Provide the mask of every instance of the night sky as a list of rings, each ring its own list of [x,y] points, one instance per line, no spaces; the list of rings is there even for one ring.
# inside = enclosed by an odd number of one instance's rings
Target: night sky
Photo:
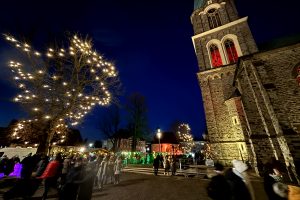
[[[201,95],[196,76],[198,69],[191,38],[193,34],[192,26],[190,22],[190,16],[193,10],[193,0],[121,0],[93,1],[89,0],[65,1],[19,1],[12,0],[1,2],[0,13],[0,33],[11,33],[17,37],[27,38],[33,41],[33,46],[41,51],[47,48],[47,43],[55,40],[60,41],[68,32],[88,35],[93,38],[95,47],[100,52],[109,60],[113,61],[116,65],[125,91],[124,96],[128,95],[134,92],[138,92],[145,96],[147,101],[149,125],[153,132],[158,126],[163,130],[168,129],[173,121],[178,120],[190,124],[193,134],[198,137],[205,131],[205,118],[202,104]],[[298,23],[300,16],[297,6],[293,6],[293,1],[273,1],[251,0],[238,0],[237,5],[240,16],[249,16],[250,27],[258,44],[273,40],[275,38],[292,35],[300,34],[300,27]],[[11,47],[1,39],[0,44],[0,126],[7,126],[11,119],[17,119],[25,116],[20,107],[11,101],[17,91],[14,87],[6,62],[13,57]],[[78,126],[84,138],[97,139],[102,137],[97,128],[97,123],[106,110],[98,107],[86,117],[83,123]],[[124,103],[126,97],[121,97],[120,102]]]

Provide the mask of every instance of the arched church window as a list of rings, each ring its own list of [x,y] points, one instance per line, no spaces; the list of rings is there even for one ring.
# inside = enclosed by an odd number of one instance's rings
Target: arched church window
[[[213,67],[219,67],[219,66],[223,65],[221,56],[218,46],[214,44],[213,43],[210,47],[211,61]]]
[[[235,45],[233,41],[229,39],[227,39],[224,43],[226,51],[229,64],[237,62],[238,58],[238,56]]]
[[[221,22],[217,9],[210,9],[207,13],[209,24],[209,25],[211,29],[215,28],[219,26],[221,26]]]

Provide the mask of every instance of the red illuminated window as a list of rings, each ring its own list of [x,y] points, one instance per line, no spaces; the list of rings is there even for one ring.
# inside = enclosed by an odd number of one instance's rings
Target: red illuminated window
[[[230,64],[233,63],[237,62],[238,58],[238,55],[233,41],[231,40],[226,40],[224,44],[225,44],[225,47],[227,55],[228,60]]]
[[[213,68],[214,67],[218,67],[223,65],[221,56],[218,46],[214,44],[213,43],[210,47],[211,60]]]

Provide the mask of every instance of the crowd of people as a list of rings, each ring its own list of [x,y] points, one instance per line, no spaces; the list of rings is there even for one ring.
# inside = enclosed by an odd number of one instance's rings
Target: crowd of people
[[[165,156],[158,154],[154,160],[153,163],[154,175],[158,175],[158,170],[161,165],[164,169],[164,175],[170,176],[170,171],[172,176],[175,175],[177,166],[176,165],[176,158],[174,156],[166,155]]]
[[[104,156],[88,155],[89,156],[75,155],[63,156],[59,153],[51,158],[45,155],[35,154],[36,155],[29,154],[22,161],[16,156],[9,159],[7,156],[3,156],[0,161],[0,173],[2,173],[6,176],[15,176],[19,178],[15,185],[3,195],[4,199],[12,199],[17,197],[21,197],[24,199],[30,199],[43,183],[44,189],[42,198],[47,199],[49,190],[52,188],[56,190],[60,200],[69,200],[82,199],[86,200],[91,199],[94,186],[101,191],[105,184],[119,184],[122,165],[122,160],[120,156],[110,155],[108,154]],[[15,169],[19,167],[19,171]]]
[[[249,174],[249,169],[248,165],[241,161],[233,160],[232,163],[233,167],[225,170],[223,165],[219,164],[220,163],[215,164],[215,174],[211,178],[211,180],[207,188],[207,192],[208,196],[215,200],[255,200],[256,196],[253,187],[253,182],[250,181]],[[293,200],[300,199],[298,194],[290,194],[293,192],[289,190],[289,186],[295,187],[287,184],[292,184],[285,178],[284,167],[279,161],[273,158],[263,166],[262,172],[263,184],[265,192],[269,200]],[[297,185],[295,188],[300,189]]]
[[[87,156],[77,155],[62,156],[59,152],[56,156],[50,157],[38,154],[32,155],[30,154],[21,160],[16,156],[9,159],[5,154],[0,160],[0,172],[6,176],[14,176],[19,178],[15,185],[3,195],[4,199],[12,199],[18,197],[29,200],[43,183],[43,199],[47,199],[49,190],[52,188],[56,189],[60,200],[72,200],[91,199],[94,187],[101,191],[105,184],[119,184],[122,167],[122,160],[120,156],[110,155],[108,154],[104,156],[91,154]],[[243,162],[238,160],[232,160],[232,168],[225,169],[223,165],[216,163],[215,166],[214,175],[207,177],[211,179],[207,187],[207,195],[214,200],[255,200],[256,195],[249,177],[249,166]],[[272,159],[263,166],[262,174],[265,192],[270,200],[287,200],[291,193],[287,179],[285,179],[285,168],[277,159]],[[164,175],[168,176],[176,174],[177,163],[175,157],[170,155],[162,155],[158,154],[153,162],[154,174],[158,176],[158,168],[164,167]],[[299,186],[294,188],[300,190]]]

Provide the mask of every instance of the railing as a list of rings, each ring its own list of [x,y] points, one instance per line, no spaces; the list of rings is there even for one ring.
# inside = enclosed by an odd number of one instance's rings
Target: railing
[[[197,177],[204,176],[209,174],[213,172],[214,167],[203,165],[182,165],[176,172],[177,174],[181,174],[185,176],[186,177],[193,176]]]

